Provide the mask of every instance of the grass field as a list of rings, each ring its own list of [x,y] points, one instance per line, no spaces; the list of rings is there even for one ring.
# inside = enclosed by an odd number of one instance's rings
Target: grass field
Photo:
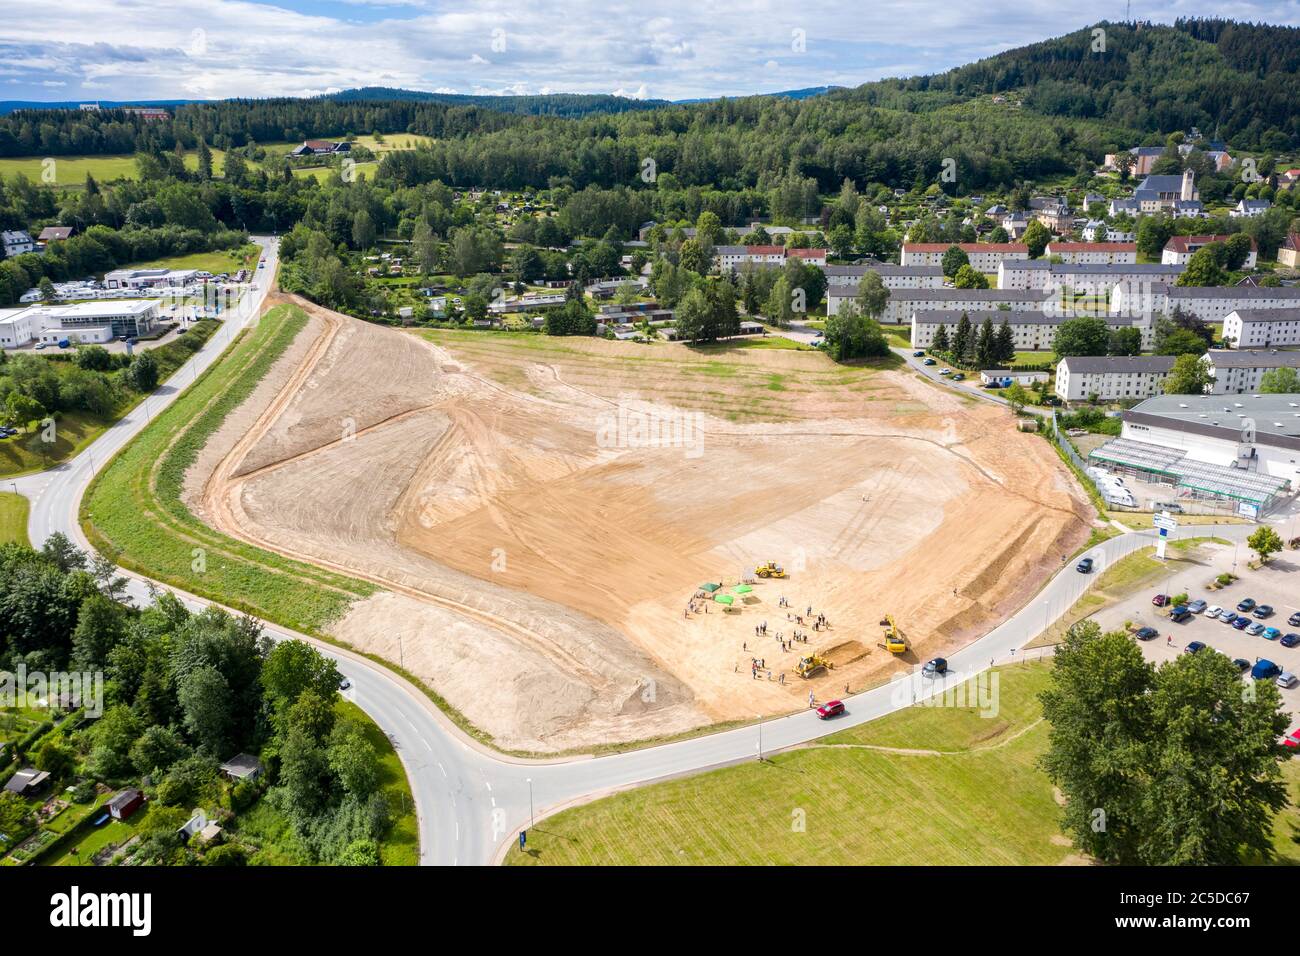
[[[510,864],[782,865],[898,864],[903,865],[1020,864],[1052,865],[1063,862],[1072,852],[1057,830],[1058,811],[1048,779],[1033,764],[1047,737],[1036,696],[1048,681],[1047,665],[1035,664],[999,670],[999,715],[986,719],[973,709],[913,707],[806,747],[756,762],[620,793],[548,818],[529,831],[528,852],[509,851]]]
[[[195,518],[180,499],[184,474],[210,435],[249,394],[305,324],[306,316],[294,306],[274,308],[190,389],[163,412],[97,476],[82,503],[81,520],[89,538],[98,550],[120,550],[119,563],[159,580],[314,635],[339,616],[354,599],[374,593],[373,586],[289,560],[216,533]]]
[[[10,491],[0,492],[0,543],[12,543],[28,544],[27,524],[30,507],[27,497]]]
[[[1053,865],[1082,861],[1059,830],[1059,810],[1051,784],[1035,763],[1046,748],[1048,733],[1037,697],[1050,680],[1050,663],[1035,663],[998,669],[997,715],[985,718],[976,708],[914,707],[765,760],[626,791],[546,818],[528,831],[528,850],[510,849],[508,865]],[[1274,843],[1279,863],[1300,864],[1300,846],[1292,840],[1300,815],[1292,805],[1275,818]],[[1300,761],[1291,761],[1282,769],[1293,803],[1300,799]]]
[[[120,179],[137,179],[137,169],[133,153],[108,155],[0,158],[0,178],[11,178],[19,172],[35,183],[46,183],[46,169],[52,170],[54,177],[53,185],[61,187],[78,187],[83,185],[88,173],[98,181],[105,182]],[[224,152],[213,149],[214,175],[221,175],[224,165]],[[197,154],[191,150],[185,157],[187,168],[197,169],[198,163]],[[54,162],[47,166],[47,159]]]
[[[175,270],[183,270],[188,269],[203,270],[216,274],[232,272],[242,269],[255,269],[259,256],[259,247],[251,243],[237,249],[195,253],[159,259],[147,262],[133,264],[127,268],[148,269],[157,268]]]
[[[333,166],[314,166],[312,167],[294,167],[293,172],[294,176],[315,178],[319,182],[324,183],[341,170]],[[363,175],[368,179],[373,179],[379,163],[373,161],[353,163],[352,169],[358,176]]]

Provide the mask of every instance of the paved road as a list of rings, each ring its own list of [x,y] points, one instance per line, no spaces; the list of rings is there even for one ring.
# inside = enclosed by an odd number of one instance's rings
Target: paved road
[[[1108,564],[1153,541],[1151,532],[1127,534],[1107,541],[1089,552],[1099,566],[1093,575],[1078,574],[1070,564],[1053,577],[1035,599],[999,627],[949,658],[952,671],[945,682],[924,681],[912,675],[846,699],[848,713],[831,724],[822,723],[809,711],[767,720],[759,725],[605,757],[544,762],[513,759],[484,748],[453,725],[420,690],[402,678],[360,656],[314,641],[322,651],[336,660],[354,685],[347,693],[391,738],[409,774],[419,820],[422,864],[486,864],[496,859],[534,815],[612,790],[756,758],[761,744],[765,753],[785,748],[883,716],[964,680],[996,663],[1021,658],[1024,644],[1064,613]],[[248,314],[227,318],[226,327],[165,385],[70,462],[42,474],[18,479],[13,484],[33,501],[28,534],[37,545],[59,530],[83,548],[89,547],[77,521],[78,505],[95,469],[104,463],[220,354],[236,331],[249,321]],[[261,238],[268,267],[259,271],[249,302],[260,307],[271,283],[278,252],[276,240]],[[130,596],[141,605],[149,600],[145,579],[128,574]],[[1231,539],[1245,538],[1250,526],[1218,526],[1212,533]],[[268,624],[265,631],[273,638],[311,638]],[[168,587],[194,609],[211,603]],[[1186,528],[1180,534],[1197,534],[1197,528]]]

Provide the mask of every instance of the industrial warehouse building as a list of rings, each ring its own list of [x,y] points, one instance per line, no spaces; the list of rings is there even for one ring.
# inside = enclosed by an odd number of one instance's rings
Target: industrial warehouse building
[[[1089,460],[1140,480],[1172,485],[1180,497],[1232,502],[1243,516],[1258,517],[1294,494],[1300,483],[1300,394],[1275,394],[1271,395],[1207,396],[1166,395],[1150,398],[1122,414],[1122,436],[1091,452]]]

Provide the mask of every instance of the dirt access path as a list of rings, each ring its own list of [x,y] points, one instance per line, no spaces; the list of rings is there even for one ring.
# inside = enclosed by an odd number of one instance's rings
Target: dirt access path
[[[1026,596],[1086,534],[1086,506],[1046,442],[1015,432],[1005,412],[936,390],[908,372],[845,369],[814,353],[757,349],[701,355],[680,346],[459,333],[419,335],[378,327],[296,300],[313,318],[251,399],[217,432],[186,479],[191,506],[216,528],[259,546],[376,582],[386,590],[356,605],[333,629],[339,639],[405,664],[506,748],[551,751],[674,733],[713,722],[779,712],[869,684],[968,639]],[[788,580],[756,582],[731,608],[692,599],[703,582],[722,582],[728,591],[768,558],[787,565]],[[878,648],[878,619],[892,612],[914,647],[899,659]],[[806,683],[792,674],[796,657],[814,648],[836,664],[831,672]],[[791,619],[811,607],[830,618],[829,631]],[[782,651],[796,629],[809,639]]]

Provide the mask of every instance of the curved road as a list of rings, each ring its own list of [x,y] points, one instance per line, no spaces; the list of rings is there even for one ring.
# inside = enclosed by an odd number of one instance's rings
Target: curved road
[[[1018,659],[1020,648],[1068,609],[1097,577],[1078,574],[1071,563],[1054,576],[1028,605],[988,634],[949,657],[951,671],[945,681],[925,681],[911,674],[846,699],[847,714],[828,726],[808,711],[766,720],[757,725],[603,757],[534,761],[511,758],[486,748],[457,728],[416,686],[368,659],[271,624],[264,626],[269,637],[306,639],[338,662],[354,686],[345,694],[365,710],[390,737],[408,772],[419,820],[421,864],[487,864],[500,857],[521,828],[537,815],[617,789],[757,758],[760,744],[764,753],[791,747],[899,710],[969,678],[997,662]],[[278,239],[258,238],[266,263],[246,297],[248,307],[227,318],[222,330],[150,397],[69,462],[42,473],[17,479],[11,483],[32,502],[28,536],[37,547],[58,530],[84,550],[90,547],[78,524],[78,505],[94,473],[222,353],[236,332],[257,315],[273,280],[278,256]],[[1153,542],[1153,532],[1134,532],[1110,539],[1089,551],[1100,571],[1119,558]],[[130,598],[143,605],[150,600],[146,579],[128,573]],[[1243,540],[1251,525],[1213,526],[1213,535]],[[195,609],[212,602],[166,587]],[[1179,531],[1185,536],[1208,532],[1190,526]]]

